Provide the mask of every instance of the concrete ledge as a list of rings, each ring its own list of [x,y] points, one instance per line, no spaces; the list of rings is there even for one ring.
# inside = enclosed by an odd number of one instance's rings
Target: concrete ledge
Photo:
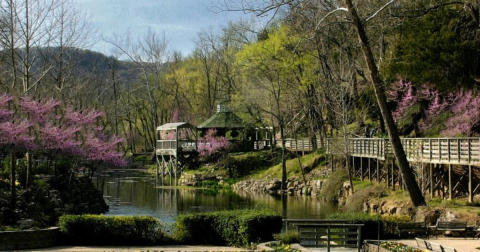
[[[59,229],[58,227],[50,227],[52,228],[37,230],[13,231],[0,231],[0,250],[10,250],[29,249],[50,247],[55,245],[57,236]]]

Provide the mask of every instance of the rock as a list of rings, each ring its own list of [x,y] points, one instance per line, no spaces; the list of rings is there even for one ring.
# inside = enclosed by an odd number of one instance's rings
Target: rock
[[[271,191],[275,191],[281,189],[281,181],[279,180],[272,180],[270,183],[269,182],[265,188],[266,190]]]
[[[446,221],[453,221],[458,220],[458,217],[453,214],[452,212],[448,211],[447,212],[445,218]]]
[[[397,207],[393,206],[390,206],[388,209],[388,213],[394,215],[392,214],[396,214],[397,210]]]
[[[32,219],[22,219],[17,222],[18,227],[22,230],[29,229],[35,226],[36,226],[36,222]]]
[[[363,205],[363,212],[368,213],[369,211],[369,206],[367,202],[364,202]]]

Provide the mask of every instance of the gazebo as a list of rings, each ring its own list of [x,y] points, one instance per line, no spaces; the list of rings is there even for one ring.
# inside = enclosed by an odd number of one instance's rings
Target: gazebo
[[[219,104],[217,107],[217,112],[212,116],[201,124],[197,126],[198,130],[204,133],[209,129],[213,129],[217,130],[217,135],[226,136],[227,131],[231,131],[230,136],[234,138],[238,136],[238,130],[245,128],[244,124],[241,118],[240,118],[231,111],[223,104]]]

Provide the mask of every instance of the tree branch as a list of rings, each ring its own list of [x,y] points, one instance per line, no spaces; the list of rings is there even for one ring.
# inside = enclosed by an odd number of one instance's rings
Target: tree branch
[[[367,22],[377,16],[378,14],[379,13],[389,6],[391,4],[397,0],[391,0],[379,9],[371,16],[364,21]]]

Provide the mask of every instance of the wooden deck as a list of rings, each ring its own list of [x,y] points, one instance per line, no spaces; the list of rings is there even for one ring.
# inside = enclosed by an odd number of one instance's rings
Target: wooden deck
[[[469,165],[480,166],[480,138],[403,138],[401,139],[408,161],[415,162],[419,162],[436,164]],[[385,160],[394,155],[390,143],[388,139],[376,138],[351,138],[347,139],[347,149],[344,144],[346,142],[342,140],[336,140],[330,138],[326,140],[326,154],[342,154],[347,150],[349,155],[356,157],[374,158],[380,160]]]
[[[424,194],[428,193],[433,197],[437,196],[450,199],[454,197],[468,196],[469,202],[473,202],[473,196],[480,192],[480,157],[480,138],[401,138],[402,145],[416,177],[417,182]],[[389,140],[380,138],[351,138],[347,139],[326,139],[326,153],[332,155],[332,169],[333,171],[333,155],[348,156],[352,165],[354,174],[362,180],[367,179],[371,181],[384,181],[391,188],[403,187],[402,177],[398,168],[394,163],[394,155]]]

